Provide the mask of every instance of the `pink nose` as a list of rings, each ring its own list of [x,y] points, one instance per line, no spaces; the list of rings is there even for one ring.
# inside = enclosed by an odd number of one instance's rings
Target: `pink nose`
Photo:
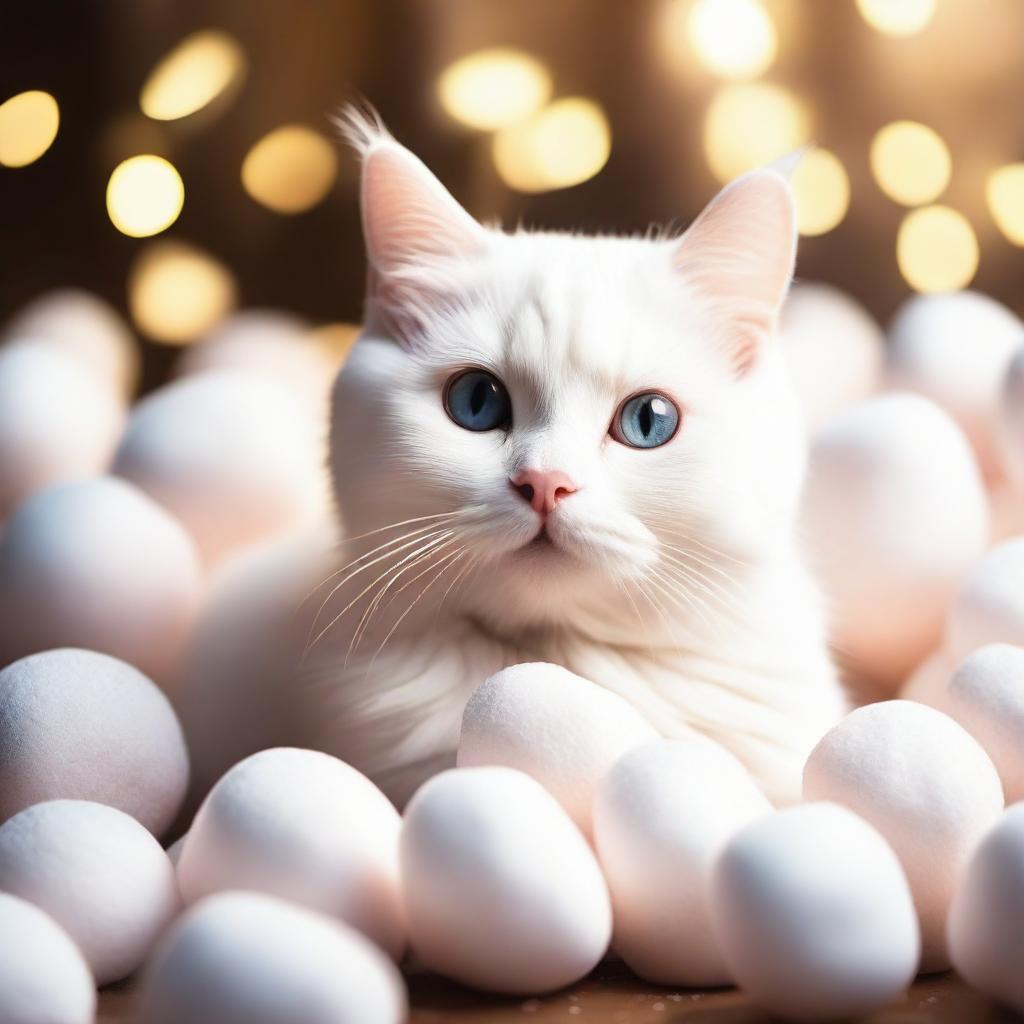
[[[570,478],[563,472],[555,470],[546,471],[531,469],[521,470],[510,482],[512,486],[537,513],[543,515],[549,514],[560,500],[575,492],[577,488]]]

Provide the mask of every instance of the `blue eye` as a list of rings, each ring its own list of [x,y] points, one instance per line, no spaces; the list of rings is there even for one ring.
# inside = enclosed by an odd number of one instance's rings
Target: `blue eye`
[[[639,448],[654,448],[667,443],[677,431],[680,419],[679,409],[669,400],[656,392],[637,395],[627,400],[622,406],[613,425],[612,435],[622,443]]]
[[[511,406],[508,394],[504,386],[494,375],[482,370],[469,370],[453,377],[446,386],[444,400],[446,412],[456,424],[472,431],[488,431],[501,427],[508,427],[511,423]]]

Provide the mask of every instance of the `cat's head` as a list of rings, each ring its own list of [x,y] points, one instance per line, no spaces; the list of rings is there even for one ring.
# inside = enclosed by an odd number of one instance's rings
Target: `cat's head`
[[[721,191],[685,233],[675,237],[591,237],[521,230],[509,235],[475,222],[420,160],[371,122],[352,119],[349,132],[362,157],[362,211],[369,266],[365,329],[339,377],[333,400],[330,461],[340,510],[349,536],[375,531],[374,543],[394,542],[394,558],[412,558],[438,599],[457,578],[463,606],[501,630],[561,620],[598,630],[603,617],[637,630],[637,617],[710,613],[740,566],[772,558],[790,542],[804,462],[803,432],[775,334],[776,319],[792,275],[796,242],[794,205],[786,180],[772,170],[750,173]]]

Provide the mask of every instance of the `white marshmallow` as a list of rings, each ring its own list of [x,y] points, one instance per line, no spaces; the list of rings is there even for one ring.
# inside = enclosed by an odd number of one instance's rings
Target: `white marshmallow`
[[[176,869],[183,898],[190,904],[215,892],[241,888],[275,895],[340,918],[362,931],[397,960],[405,947],[405,931],[399,881],[398,852],[400,816],[384,795],[365,777],[340,760],[318,751],[276,747],[253,755],[233,767],[210,792],[191,825]]]
[[[174,672],[201,596],[202,579],[196,549],[179,522],[139,490],[120,479],[105,477],[56,485],[34,495],[17,507],[0,542],[0,665],[42,650],[61,647],[78,647],[100,651],[122,659],[162,684]]]
[[[67,288],[45,293],[28,304],[5,326],[6,338],[30,338],[58,348],[80,362],[124,398],[130,398],[134,393],[138,382],[140,361],[137,344],[124,321],[111,306],[98,297],[83,290]]]
[[[528,773],[548,789],[588,837],[592,834],[592,804],[598,785],[613,764],[630,749],[659,737],[654,728],[624,699],[555,664],[527,663],[503,669],[486,680],[470,698],[464,711],[457,761],[459,767],[502,765]]]
[[[838,289],[826,284],[802,282],[793,285],[783,307],[779,331],[780,339],[809,432],[814,431],[831,416],[852,403],[870,397],[879,389],[884,361],[884,336],[882,330],[864,307]]]
[[[948,605],[964,572],[980,556],[988,539],[989,515],[987,498],[971,449],[955,423],[934,403],[910,393],[890,393],[852,407],[831,420],[814,438],[804,504],[804,524],[810,540],[813,563],[819,571],[833,610],[834,642],[849,657],[854,671],[893,691],[919,661],[939,644]]]
[[[1024,647],[1024,536],[1018,536],[996,546],[977,562],[963,580],[949,611],[946,629],[947,645],[953,657],[960,662],[980,646],[1000,641]]]
[[[207,563],[214,562],[231,549],[286,532],[322,508],[327,476],[320,460],[322,442],[318,428],[300,400],[285,387],[262,376],[236,371],[200,373],[170,384],[141,401],[134,410],[114,462],[114,472],[140,487],[176,515],[190,531]]]
[[[160,944],[145,974],[140,1000],[142,1020],[149,1024],[363,1024],[399,1024],[406,1019],[406,999],[402,980],[393,964],[360,934],[332,919],[265,895],[240,891],[209,897],[183,915]]]
[[[549,793],[525,773],[502,767],[447,770],[427,781],[412,798],[406,812],[401,841],[401,860],[412,949],[427,967],[469,985],[496,992],[530,994],[559,989],[586,975],[604,955],[611,933],[611,911],[607,887],[587,842]]]
[[[89,476],[107,468],[121,435],[126,415],[123,402],[112,389],[72,357],[51,346],[19,342],[0,351],[0,517],[5,516],[24,498],[53,483]]]
[[[772,809],[742,764],[722,747],[702,739],[663,739],[634,749],[617,762],[598,789],[594,810],[596,849],[613,899],[614,949],[638,975],[659,985],[718,986],[732,981],[717,944],[709,937],[710,921],[706,902],[709,870],[725,842],[743,826]]]
[[[736,980],[757,1004],[784,1018],[806,1022],[858,1017],[889,1003],[914,979],[919,953],[919,934],[909,889],[897,858],[880,834],[857,816],[834,804],[816,803],[781,810],[742,829],[723,850],[712,875],[711,911],[716,935]]]
[[[166,697],[149,679],[125,662],[97,652],[75,649],[57,649],[26,657],[0,671],[0,744],[3,784],[0,788],[0,821],[33,804],[64,797],[108,804],[128,813],[158,837],[170,826],[183,800],[188,781],[188,757],[181,728]]]
[[[993,298],[971,291],[912,296],[897,312],[889,328],[887,378],[892,387],[916,391],[936,401],[957,420],[973,446],[985,478],[993,482],[1002,476],[999,434],[999,395],[1009,361],[1024,339],[1024,325],[1014,313]]]
[[[947,712],[974,736],[985,749],[999,772],[1007,804],[1024,799],[1024,648],[1005,644],[992,644],[976,649],[957,669],[948,687]]]
[[[1024,919],[1024,802],[1010,808],[978,846],[958,884],[949,919],[949,943],[954,966],[966,982],[1020,1013],[1024,1013],[1024,975],[1022,961],[1021,923]]]
[[[172,865],[154,837],[133,818],[107,805],[83,801],[57,800],[31,806],[0,825],[0,889],[34,903],[61,925],[78,945],[100,986],[124,978],[142,964],[153,944],[180,906]]]
[[[949,965],[945,936],[946,918],[958,875],[977,841],[999,816],[1005,804],[998,774],[987,754],[972,736],[945,714],[919,703],[897,700],[859,707],[825,735],[808,758],[804,775],[804,795],[806,800],[832,800],[853,810],[882,833],[899,857],[908,878],[921,925],[923,970],[945,970]]]
[[[7,1024],[93,1024],[96,1002],[94,982],[81,953],[64,931],[46,914],[30,903],[5,893],[0,893],[0,1020]]]

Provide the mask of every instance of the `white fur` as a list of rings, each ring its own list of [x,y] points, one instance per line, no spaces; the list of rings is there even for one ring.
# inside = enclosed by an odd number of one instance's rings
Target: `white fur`
[[[333,401],[331,469],[346,534],[345,570],[325,587],[306,662],[304,704],[313,742],[358,765],[401,801],[426,774],[452,763],[464,701],[491,672],[522,660],[557,662],[627,698],[666,736],[698,729],[740,757],[773,800],[795,800],[805,754],[846,707],[828,656],[818,592],[805,571],[793,525],[805,460],[805,440],[774,326],[791,274],[796,240],[788,185],[773,171],[756,172],[726,188],[681,238],[596,238],[540,232],[501,233],[473,222],[422,163],[373,122],[349,114],[348,133],[363,158],[363,214],[370,268],[366,325],[338,380]],[[513,400],[512,430],[472,433],[451,422],[442,405],[444,382],[465,366],[487,368],[503,381]],[[649,451],[629,448],[608,435],[611,419],[625,397],[646,389],[667,394],[683,409],[683,423],[671,442]],[[579,488],[548,517],[549,548],[521,550],[538,531],[538,517],[508,483],[527,466],[567,472]]]

